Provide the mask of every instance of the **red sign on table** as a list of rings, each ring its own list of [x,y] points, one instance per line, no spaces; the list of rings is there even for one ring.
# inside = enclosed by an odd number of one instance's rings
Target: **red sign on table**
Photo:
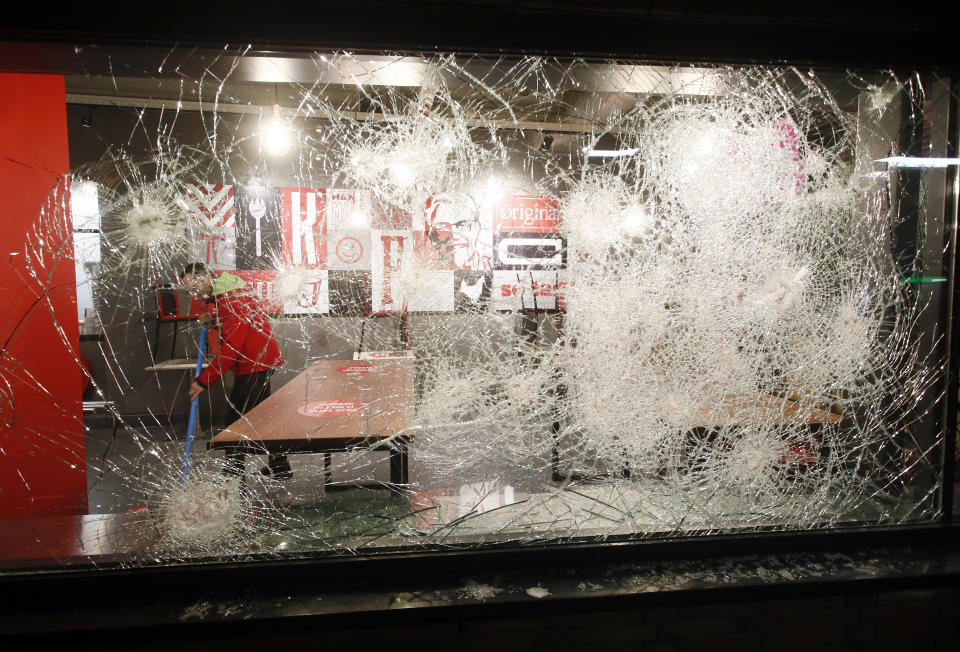
[[[376,367],[372,365],[351,365],[337,368],[338,372],[349,375],[372,373],[376,372]]]
[[[340,400],[331,400],[311,402],[298,408],[298,412],[304,416],[313,417],[330,417],[343,416],[356,413],[364,409],[369,404],[359,401],[342,399]]]

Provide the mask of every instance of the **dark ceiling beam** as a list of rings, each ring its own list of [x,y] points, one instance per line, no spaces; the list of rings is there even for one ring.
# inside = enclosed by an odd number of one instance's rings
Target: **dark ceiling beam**
[[[0,29],[0,39],[114,45],[173,44],[207,46],[250,44],[254,50],[299,48],[339,50],[421,52],[445,51],[508,54],[574,55],[589,58],[617,57],[662,60],[813,64],[833,66],[912,67],[944,69],[956,68],[955,39],[957,9],[915,8],[901,1],[769,3],[578,1],[451,1],[360,0],[336,3],[321,2],[264,4],[260,11],[239,10],[221,3],[147,3],[139,4],[72,3],[48,12],[15,18]]]

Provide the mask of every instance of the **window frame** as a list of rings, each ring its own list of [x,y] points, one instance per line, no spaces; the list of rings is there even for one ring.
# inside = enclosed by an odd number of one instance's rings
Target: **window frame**
[[[780,12],[755,17],[691,14],[680,16],[612,7],[610,2],[591,8],[575,2],[552,10],[530,2],[509,10],[496,3],[393,3],[378,1],[364,3],[365,10],[377,12],[381,19],[373,26],[336,18],[355,17],[356,9],[337,8],[323,17],[324,27],[316,32],[317,21],[258,17],[255,26],[239,17],[205,30],[184,26],[173,11],[148,27],[115,15],[114,22],[96,22],[95,12],[65,13],[44,24],[0,28],[0,51],[7,57],[3,69],[25,71],[39,67],[51,72],[69,73],[66,57],[76,48],[120,47],[136,52],[147,36],[151,47],[201,47],[231,42],[252,42],[255,52],[276,49],[336,48],[372,52],[457,52],[623,59],[810,65],[819,70],[878,67],[949,74],[953,96],[949,132],[957,135],[957,66],[948,50],[948,21],[938,17],[903,22],[867,20],[845,14],[812,21]],[[960,313],[960,287],[957,283],[957,191],[947,198],[944,231],[948,236],[948,328],[944,344],[948,364],[943,419],[946,436],[942,448],[942,512],[939,523],[839,528],[821,531],[783,531],[623,540],[492,545],[466,550],[380,553],[367,557],[313,555],[255,561],[203,560],[169,566],[107,570],[45,569],[46,582],[31,569],[2,574],[2,585],[23,590],[48,584],[51,575],[75,585],[130,588],[145,577],[171,588],[179,584],[304,581],[304,575],[354,578],[375,573],[410,575],[419,572],[452,572],[464,565],[489,569],[636,560],[661,557],[693,557],[745,551],[768,552],[801,548],[818,550],[858,546],[941,544],[956,536],[958,527],[952,513],[956,438],[958,377],[960,373],[960,339],[953,333]],[[455,26],[439,36],[420,24],[410,6],[427,7],[439,23]],[[601,19],[613,27],[602,35],[584,32],[581,25]],[[894,42],[899,38],[914,46],[878,51],[874,44],[879,38]],[[957,188],[960,174],[954,165],[948,187]],[[957,141],[950,142],[951,156],[957,156]],[[831,45],[818,49],[812,44],[825,42]]]

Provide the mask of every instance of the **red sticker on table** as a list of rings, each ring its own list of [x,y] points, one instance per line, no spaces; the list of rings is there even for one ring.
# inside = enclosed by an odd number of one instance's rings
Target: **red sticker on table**
[[[346,374],[361,374],[375,372],[377,368],[371,365],[351,365],[349,366],[342,367],[335,369],[339,372]]]
[[[400,355],[402,355],[395,352],[368,352],[369,357],[374,358],[384,358],[397,357]]]
[[[368,404],[364,402],[349,400],[330,400],[324,401],[311,402],[298,408],[298,412],[304,416],[313,417],[331,417],[349,415],[363,410]]]

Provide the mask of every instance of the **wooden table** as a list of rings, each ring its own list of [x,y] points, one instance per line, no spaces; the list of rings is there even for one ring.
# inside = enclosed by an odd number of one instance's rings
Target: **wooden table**
[[[724,400],[713,405],[702,407],[698,409],[695,427],[705,428],[732,427],[748,425],[743,417],[748,416],[755,422],[758,418],[763,422],[773,425],[802,425],[836,423],[842,420],[842,415],[826,410],[814,403],[805,403],[792,399],[769,394],[760,394],[755,397],[726,396]]]
[[[821,427],[825,424],[834,424],[842,421],[842,415],[811,402],[802,402],[795,399],[764,393],[751,397],[729,395],[714,404],[700,407],[689,424],[682,428],[688,438],[711,439],[718,429],[743,427],[748,425],[748,420],[755,421],[759,418],[764,423],[771,425],[796,425],[809,426],[811,430]],[[555,439],[553,448],[552,463],[552,477],[555,482],[562,482],[567,476],[560,471],[560,453]],[[625,469],[622,475],[629,477],[629,470]],[[570,476],[578,480],[580,476]]]
[[[272,453],[325,453],[325,485],[330,483],[330,453],[362,448],[370,450],[388,450],[390,454],[390,482],[394,485],[408,484],[408,444],[411,438],[408,428],[413,419],[413,359],[389,359],[373,361],[343,360],[323,360],[315,363],[213,438],[209,445],[213,449],[224,449],[230,459],[242,466],[244,455]]]

